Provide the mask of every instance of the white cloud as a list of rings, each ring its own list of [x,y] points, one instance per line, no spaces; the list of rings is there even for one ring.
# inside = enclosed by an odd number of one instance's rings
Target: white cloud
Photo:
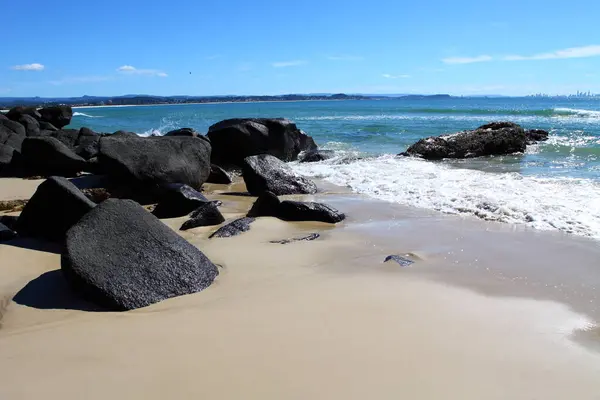
[[[307,61],[303,60],[291,60],[293,61],[289,61],[273,62],[272,65],[273,67],[278,68],[290,67],[303,65],[307,64]]]
[[[364,58],[360,56],[346,55],[339,55],[335,56],[328,56],[327,58],[328,60],[337,61],[359,61],[364,59]]]
[[[532,60],[564,59],[573,58],[583,58],[600,56],[600,45],[590,45],[588,46],[576,47],[564,49],[546,53],[541,53],[528,56],[516,55],[510,55],[502,58],[507,61]]]
[[[166,77],[169,75],[159,70],[153,69],[139,69],[133,66],[129,65],[124,65],[116,69],[117,71],[124,74],[139,75]]]
[[[31,64],[16,65],[10,68],[14,70],[25,71],[41,71],[45,69],[45,65],[38,63],[33,63]]]
[[[396,75],[386,74],[382,74],[382,77],[389,79],[402,79],[411,78],[411,76],[406,74]]]
[[[446,64],[465,64],[491,61],[493,59],[491,56],[487,55],[479,55],[481,56],[471,57],[451,57],[442,59],[442,61]]]

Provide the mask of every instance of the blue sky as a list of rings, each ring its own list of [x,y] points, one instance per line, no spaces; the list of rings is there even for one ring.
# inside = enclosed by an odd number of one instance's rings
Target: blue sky
[[[430,0],[408,2],[397,0],[319,0],[287,1],[283,0],[161,1],[154,0],[86,1],[58,0],[49,6],[47,1],[29,0],[25,9],[21,3],[12,1],[2,5],[2,23],[0,29],[3,45],[0,61],[0,96],[60,96],[142,94],[171,95],[270,94],[332,92],[359,93],[419,93],[488,94],[570,93],[580,90],[600,91],[600,34],[597,21],[600,10],[600,1],[510,0]]]

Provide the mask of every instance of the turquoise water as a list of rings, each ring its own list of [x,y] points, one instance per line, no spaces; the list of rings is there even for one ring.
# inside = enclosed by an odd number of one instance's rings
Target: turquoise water
[[[562,100],[525,98],[493,99],[452,98],[414,100],[400,99],[373,101],[327,101],[276,103],[253,103],[178,105],[77,109],[72,125],[89,127],[100,132],[112,132],[122,128],[142,134],[161,133],[180,127],[191,127],[205,133],[209,126],[221,120],[236,117],[285,117],[292,120],[315,139],[321,147],[340,150],[340,158],[311,165],[293,165],[298,172],[348,187],[358,192],[389,201],[451,213],[470,215],[489,220],[529,225],[541,229],[557,230],[600,239],[600,100]],[[494,120],[510,120],[528,128],[541,128],[552,132],[547,142],[529,147],[525,154],[460,161],[429,162],[401,159],[394,157],[420,138],[474,128]],[[356,155],[367,158],[356,161]]]

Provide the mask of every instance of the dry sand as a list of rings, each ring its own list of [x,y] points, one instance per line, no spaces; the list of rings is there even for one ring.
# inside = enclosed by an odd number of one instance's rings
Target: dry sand
[[[348,220],[334,227],[318,223],[288,223],[270,218],[259,218],[247,233],[231,238],[207,240],[214,228],[198,228],[181,234],[222,267],[220,276],[210,288],[197,294],[172,299],[128,313],[91,312],[69,292],[57,270],[60,266],[59,249],[47,245],[37,250],[0,244],[0,399],[153,399],[176,398],[242,399],[600,399],[600,357],[596,287],[600,282],[598,243],[573,237],[436,214],[374,201],[329,187],[327,193],[302,198],[323,200],[348,213]],[[254,199],[219,193],[243,190],[239,185],[209,187],[211,198],[221,198],[227,219],[243,215]],[[418,262],[407,268],[382,262],[386,254],[409,254]],[[281,245],[268,242],[315,232],[322,234],[318,240]],[[0,180],[0,198],[9,196],[15,181]],[[176,230],[185,218],[164,221]],[[20,245],[36,247],[34,240]]]

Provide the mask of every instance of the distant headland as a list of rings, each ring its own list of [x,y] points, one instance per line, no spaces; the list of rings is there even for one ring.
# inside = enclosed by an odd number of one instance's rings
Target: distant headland
[[[450,98],[451,96],[447,94],[423,95],[355,95],[341,94],[298,94],[276,95],[259,95],[239,96],[235,95],[215,96],[163,96],[141,95],[107,96],[57,97],[48,98],[36,97],[0,97],[0,109],[8,109],[15,106],[51,106],[55,105],[86,106],[144,105],[177,104],[203,103],[256,102],[299,101],[338,100],[380,100],[399,97],[408,98]]]

